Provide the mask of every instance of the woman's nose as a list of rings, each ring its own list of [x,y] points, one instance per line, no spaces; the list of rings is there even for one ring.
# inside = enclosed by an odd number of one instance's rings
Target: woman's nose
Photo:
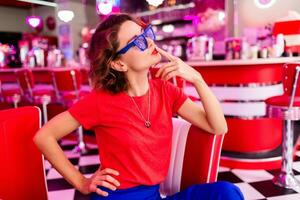
[[[148,47],[150,47],[154,45],[155,47],[155,42],[151,39],[147,37],[146,39],[148,44]]]

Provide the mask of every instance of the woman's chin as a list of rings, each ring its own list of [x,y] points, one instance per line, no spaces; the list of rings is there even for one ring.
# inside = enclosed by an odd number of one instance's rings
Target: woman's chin
[[[159,63],[160,62],[161,62],[162,57],[158,52],[156,55],[152,55],[152,59],[150,60],[153,60],[153,64],[151,65],[155,65]]]

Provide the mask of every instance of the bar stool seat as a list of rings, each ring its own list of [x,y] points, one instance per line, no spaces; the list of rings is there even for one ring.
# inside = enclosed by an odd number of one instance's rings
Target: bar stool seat
[[[291,96],[285,94],[283,95],[277,96],[269,98],[266,100],[266,104],[270,106],[274,106],[287,107],[289,106],[289,103],[291,99]],[[300,107],[300,97],[295,97],[294,100],[293,107]]]
[[[33,89],[32,92],[33,92],[33,96],[37,96],[48,95],[52,97],[53,99],[55,96],[55,92],[54,90],[42,89]]]
[[[33,91],[36,90],[53,90],[54,92],[54,88],[52,84],[35,84],[35,88],[34,86]]]
[[[19,89],[11,89],[7,90],[3,90],[2,93],[4,96],[13,96],[15,94],[19,94],[20,96],[21,93]]]
[[[61,92],[61,94],[60,94],[62,99],[66,101],[67,100],[72,100],[76,101],[77,95],[75,92]],[[78,93],[79,97],[80,98],[81,98],[86,95],[90,93],[91,92],[85,91],[81,91]]]

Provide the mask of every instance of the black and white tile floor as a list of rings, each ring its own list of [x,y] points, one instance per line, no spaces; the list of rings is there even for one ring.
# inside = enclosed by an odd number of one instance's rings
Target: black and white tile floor
[[[243,193],[246,200],[258,200],[262,199],[275,200],[300,200],[300,188],[295,190],[291,189],[285,189],[275,186],[272,182],[272,177],[280,171],[278,170],[249,170],[231,169],[223,167],[220,167],[218,176],[218,180],[225,180],[233,183],[239,187]],[[46,161],[45,162],[46,173],[47,179],[49,200],[85,200],[89,199],[88,196],[83,195],[66,182],[58,172]],[[90,151],[85,155],[81,155],[77,153],[73,153],[72,150],[75,145],[74,141],[64,140],[61,144],[65,153],[69,159],[85,176],[89,176],[98,169],[99,165],[97,146],[93,144],[88,144]],[[300,180],[300,151],[297,152],[297,157],[293,165],[294,172],[298,180]]]

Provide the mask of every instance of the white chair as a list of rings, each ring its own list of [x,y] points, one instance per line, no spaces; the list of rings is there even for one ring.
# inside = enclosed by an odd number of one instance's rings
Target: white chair
[[[224,135],[217,135],[208,133],[199,128],[198,128],[182,119],[173,118],[173,131],[172,146],[171,159],[168,174],[166,179],[160,186],[160,192],[162,196],[171,195],[184,189],[194,184],[216,182],[217,178],[221,149],[224,137]]]

